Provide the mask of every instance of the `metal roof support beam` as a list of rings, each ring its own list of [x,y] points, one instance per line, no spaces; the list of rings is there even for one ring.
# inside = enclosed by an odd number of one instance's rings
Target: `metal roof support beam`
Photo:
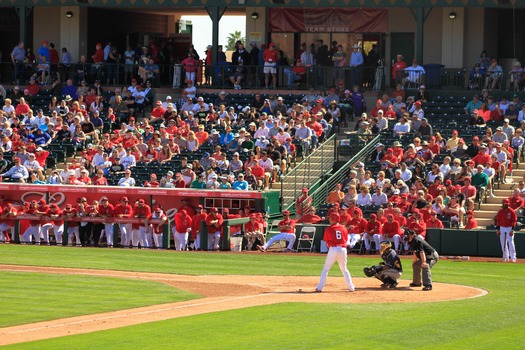
[[[19,23],[20,27],[19,30],[20,34],[19,41],[24,42],[25,42],[26,38],[27,18],[31,12],[33,8],[32,6],[27,6],[24,5],[20,6],[16,6],[15,9],[17,14],[19,18]]]
[[[206,7],[206,10],[212,21],[212,65],[217,65],[218,56],[219,34],[219,23],[223,15],[227,8],[227,7],[214,6],[212,7]]]
[[[416,32],[415,47],[416,53],[415,51],[415,56],[419,64],[423,64],[423,46],[424,28],[424,24],[429,15],[433,8],[415,7],[417,8],[410,8],[411,13],[416,21]]]

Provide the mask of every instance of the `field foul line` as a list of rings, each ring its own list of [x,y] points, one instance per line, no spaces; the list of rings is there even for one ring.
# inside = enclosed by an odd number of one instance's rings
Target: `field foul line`
[[[231,298],[186,305],[169,307],[169,308],[158,309],[146,311],[134,312],[122,314],[111,316],[99,317],[86,320],[77,321],[45,326],[2,333],[5,334],[17,334],[46,329],[55,328],[78,324],[87,323],[120,318],[131,316],[136,316],[156,313],[176,310],[179,309],[203,306],[220,303],[241,300],[245,299],[261,297],[265,297],[269,294],[278,294],[276,293],[265,293],[267,294],[254,295]]]

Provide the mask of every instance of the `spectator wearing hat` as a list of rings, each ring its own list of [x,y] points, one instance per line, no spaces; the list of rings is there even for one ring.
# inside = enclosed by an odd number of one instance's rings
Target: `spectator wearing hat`
[[[277,80],[276,79],[276,75],[277,71],[276,67],[279,57],[278,51],[275,48],[275,43],[270,43],[267,48],[263,53],[264,68],[263,72],[265,76],[265,89],[268,89],[270,87],[275,88]],[[272,78],[272,85],[270,85],[270,73]]]
[[[14,165],[6,172],[0,174],[0,177],[5,178],[10,178],[12,181],[17,182],[26,182],[29,177],[29,173],[27,168],[21,164],[21,159],[17,157],[16,156],[13,160]]]
[[[119,186],[130,187],[134,187],[136,183],[135,182],[134,178],[131,177],[131,170],[127,169],[124,172],[124,177],[119,180],[118,185]]]
[[[424,102],[426,103],[431,101],[430,94],[426,88],[426,86],[424,85],[420,85],[419,88],[418,92],[415,99],[418,101]]]
[[[235,190],[247,190],[249,189],[249,185],[247,181],[244,178],[244,174],[240,173],[237,176],[237,180],[233,183],[232,188]]]
[[[209,175],[208,180],[206,184],[206,188],[209,189],[220,189],[220,184],[218,181],[218,176],[217,174],[213,172],[213,173]]]
[[[188,52],[188,53],[187,57],[183,60],[181,61],[181,65],[182,65],[185,72],[186,81],[190,81],[194,83],[196,79],[196,73],[198,66],[198,62],[197,60],[191,52]]]

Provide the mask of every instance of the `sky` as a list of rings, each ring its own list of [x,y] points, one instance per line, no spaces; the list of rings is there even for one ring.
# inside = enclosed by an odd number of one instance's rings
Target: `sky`
[[[193,43],[197,52],[202,58],[207,46],[212,44],[212,22],[209,16],[182,16],[181,20],[188,20],[192,22],[193,28]],[[240,30],[243,37],[246,35],[246,16],[230,16],[224,15],[219,23],[219,44],[226,46],[229,34]]]

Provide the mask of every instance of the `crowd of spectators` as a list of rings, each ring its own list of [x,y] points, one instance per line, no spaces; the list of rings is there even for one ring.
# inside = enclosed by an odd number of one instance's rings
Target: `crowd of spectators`
[[[303,157],[316,148],[352,110],[353,101],[348,91],[340,97],[332,90],[295,97],[256,94],[244,96],[241,105],[224,91],[216,95],[197,96],[197,90],[191,86],[182,91],[181,98],[174,100],[169,96],[163,101],[155,100],[149,83],[144,90],[134,77],[130,86],[107,89],[97,80],[90,86],[82,79],[77,87],[71,78],[62,87],[61,91],[43,90],[37,85],[34,92],[30,91],[32,81],[26,88],[14,87],[3,101],[0,123],[0,149],[5,155],[0,173],[4,180],[37,183],[87,185],[108,185],[249,190],[267,188],[286,172],[297,156]],[[55,164],[56,150],[63,151],[65,146],[73,148],[73,160],[66,164]],[[151,112],[147,106],[152,101]]]
[[[393,239],[396,251],[403,251],[401,240],[403,228],[410,228],[424,237],[428,228],[458,227],[470,229],[478,227],[474,212],[488,196],[495,197],[494,187],[497,182],[505,183],[516,164],[523,161],[522,151],[525,140],[522,135],[525,124],[525,116],[517,112],[524,108],[517,95],[497,100],[485,90],[479,95],[474,95],[470,101],[461,99],[462,106],[454,117],[446,120],[432,112],[432,108],[440,103],[449,104],[452,99],[439,96],[432,98],[423,84],[414,96],[405,96],[406,91],[399,86],[392,94],[385,94],[368,113],[363,113],[358,121],[354,131],[359,137],[371,139],[375,135],[382,134],[381,143],[377,143],[369,158],[352,165],[347,178],[335,185],[321,208],[313,208],[307,191],[296,200],[296,212],[301,221],[316,223],[336,211],[341,217],[341,223],[345,225],[351,234],[364,240],[364,248],[368,251],[375,240],[377,247],[382,239]],[[525,183],[521,181],[508,199],[513,209],[523,216],[525,193]],[[357,242],[350,240],[351,249]],[[472,122],[482,117],[483,122]]]

